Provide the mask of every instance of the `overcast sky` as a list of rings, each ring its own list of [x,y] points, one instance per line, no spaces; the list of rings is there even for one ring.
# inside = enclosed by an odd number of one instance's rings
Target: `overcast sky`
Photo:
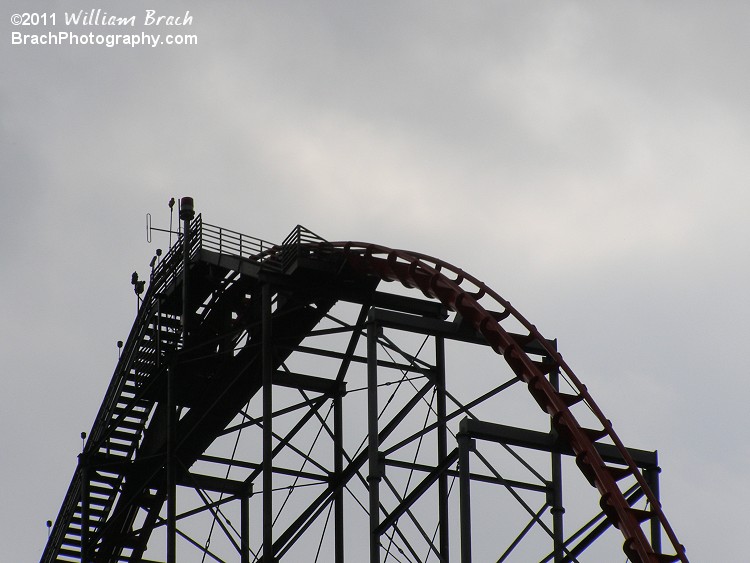
[[[743,2],[415,2],[195,1],[3,0],[0,21],[0,286],[4,300],[0,347],[3,368],[0,416],[0,547],[3,561],[38,561],[46,538],[45,520],[55,518],[75,467],[81,431],[89,431],[117,360],[116,340],[126,339],[136,309],[129,276],[134,269],[145,273],[156,246],[145,241],[145,213],[150,212],[157,227],[169,223],[168,198],[191,195],[206,221],[277,242],[299,222],[330,240],[362,240],[434,254],[471,272],[507,298],[549,338],[558,338],[560,349],[628,445],[660,451],[663,508],[692,561],[745,562],[750,455],[747,418],[750,383],[745,356],[750,329],[748,301],[750,210],[750,4]],[[44,29],[11,26],[11,14],[27,11],[55,13],[60,20],[65,12],[96,8],[141,20],[147,8],[165,15],[193,14],[193,25],[174,32],[198,35],[198,45],[177,47],[11,46],[11,32],[38,33]]]

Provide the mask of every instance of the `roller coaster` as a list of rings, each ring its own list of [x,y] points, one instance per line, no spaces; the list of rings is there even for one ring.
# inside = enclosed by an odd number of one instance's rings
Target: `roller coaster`
[[[41,558],[41,562],[126,563],[324,561],[417,562],[478,561],[571,562],[623,560],[645,563],[689,561],[660,504],[658,453],[625,446],[589,392],[558,352],[556,340],[544,338],[511,304],[480,280],[438,258],[361,242],[330,242],[298,225],[280,245],[206,223],[194,211],[192,198],[182,198],[176,243],[153,263],[148,287],[136,287],[140,305]]]

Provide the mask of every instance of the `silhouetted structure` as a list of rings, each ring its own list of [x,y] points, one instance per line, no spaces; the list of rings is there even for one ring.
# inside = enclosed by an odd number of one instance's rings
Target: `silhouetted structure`
[[[659,505],[657,453],[625,448],[585,388],[558,354],[555,341],[547,340],[504,299],[470,275],[438,259],[368,243],[330,243],[299,225],[280,246],[205,223],[193,215],[192,200],[184,197],[180,212],[184,227],[175,246],[153,267],[150,281],[45,550],[41,561],[131,562],[220,561],[456,561],[484,560],[577,561],[599,546],[611,550],[612,525],[625,536],[624,551],[633,562],[688,561]],[[578,468],[565,474],[571,495],[563,489],[563,468]],[[575,484],[581,473],[594,488]]]

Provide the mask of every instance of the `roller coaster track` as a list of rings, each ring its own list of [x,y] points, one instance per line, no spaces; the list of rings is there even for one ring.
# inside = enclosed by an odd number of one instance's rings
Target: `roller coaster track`
[[[574,456],[579,470],[598,492],[603,514],[624,536],[623,550],[631,561],[645,563],[688,562],[685,552],[665,516],[659,500],[640,468],[584,385],[550,342],[512,306],[484,283],[448,263],[426,255],[360,242],[328,242],[298,226],[280,246],[203,223],[199,215],[192,223],[186,261],[179,241],[152,271],[149,287],[93,426],[41,561],[131,563],[148,561],[143,558],[151,531],[164,525],[163,508],[169,497],[164,461],[169,445],[163,429],[168,418],[166,395],[171,377],[181,377],[182,387],[176,400],[186,411],[176,423],[179,440],[174,453],[181,467],[175,478],[182,484],[200,479],[199,485],[240,498],[251,483],[191,474],[189,470],[263,385],[264,360],[260,344],[268,327],[285,343],[274,351],[273,370],[278,369],[341,297],[354,289],[369,297],[379,281],[398,282],[443,305],[500,355],[547,415],[561,442]],[[281,554],[296,537],[296,529],[319,511],[365,463],[368,455],[364,450],[335,475],[325,492],[273,544],[274,553]],[[195,328],[184,338],[181,333],[182,285],[186,266],[191,279],[188,308]],[[283,287],[268,325],[261,322],[263,284]],[[674,553],[663,553],[641,526],[647,522],[663,531]],[[634,480],[649,508],[633,508],[632,490],[622,491],[620,482]],[[554,371],[565,377],[573,392],[561,392],[549,380]],[[577,414],[582,408],[595,416],[599,427],[583,427]],[[307,377],[304,385],[327,389],[327,382]],[[534,360],[528,352],[530,345],[540,349],[545,361]],[[602,445],[605,441],[615,457],[602,455]],[[244,333],[231,329],[241,323]]]
[[[684,551],[654,495],[619,437],[584,385],[565,362],[559,352],[507,301],[481,281],[444,261],[418,253],[396,250],[373,244],[349,242],[332,244],[347,254],[348,262],[358,269],[378,276],[387,281],[398,281],[407,287],[421,290],[428,297],[436,299],[465,318],[505,360],[517,376],[527,384],[529,391],[541,408],[551,416],[554,426],[574,451],[579,468],[589,481],[601,493],[601,507],[625,538],[624,551],[632,561],[687,561]],[[640,526],[643,520],[658,518],[677,553],[673,555],[656,554]],[[635,476],[649,500],[651,511],[645,512],[631,507],[616,483],[627,475]],[[607,436],[611,439],[628,465],[626,469],[605,464],[595,446],[595,442]],[[601,424],[601,429],[582,428],[570,408],[582,402],[594,413]],[[557,391],[544,376],[555,368],[560,369],[577,390],[577,394],[564,394]],[[554,364],[534,362],[523,349],[523,342],[540,342]],[[529,332],[521,338],[504,330],[501,321],[512,317]],[[490,312],[498,305],[501,311],[499,315]],[[488,308],[479,303],[483,300],[491,302]]]

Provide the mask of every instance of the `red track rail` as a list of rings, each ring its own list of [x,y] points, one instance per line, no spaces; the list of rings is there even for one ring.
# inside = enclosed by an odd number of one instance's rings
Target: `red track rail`
[[[349,264],[358,271],[377,276],[386,281],[398,281],[407,287],[421,290],[426,296],[436,299],[468,321],[506,361],[518,377],[527,384],[530,392],[542,409],[549,414],[560,436],[567,441],[575,454],[578,467],[600,494],[602,508],[615,526],[620,529],[625,539],[623,550],[631,561],[642,563],[681,561],[688,563],[684,548],[677,539],[663,512],[659,503],[631,456],[586,388],[556,350],[552,348],[538,330],[504,299],[485,284],[461,270],[441,260],[426,255],[360,242],[338,242],[325,247],[343,250]],[[573,395],[557,392],[545,376],[551,369],[531,359],[524,351],[520,342],[502,327],[502,321],[513,319],[527,330],[526,341],[536,341],[543,346],[557,369],[561,371],[576,391]],[[676,554],[666,555],[655,553],[640,523],[649,518],[658,519]],[[628,475],[633,475],[644,492],[650,506],[650,512],[630,507],[616,481]],[[627,469],[605,465],[594,444],[596,440],[609,437],[627,465]],[[583,401],[602,425],[602,429],[586,429],[579,424],[570,407]],[[492,311],[499,307],[500,315]]]

